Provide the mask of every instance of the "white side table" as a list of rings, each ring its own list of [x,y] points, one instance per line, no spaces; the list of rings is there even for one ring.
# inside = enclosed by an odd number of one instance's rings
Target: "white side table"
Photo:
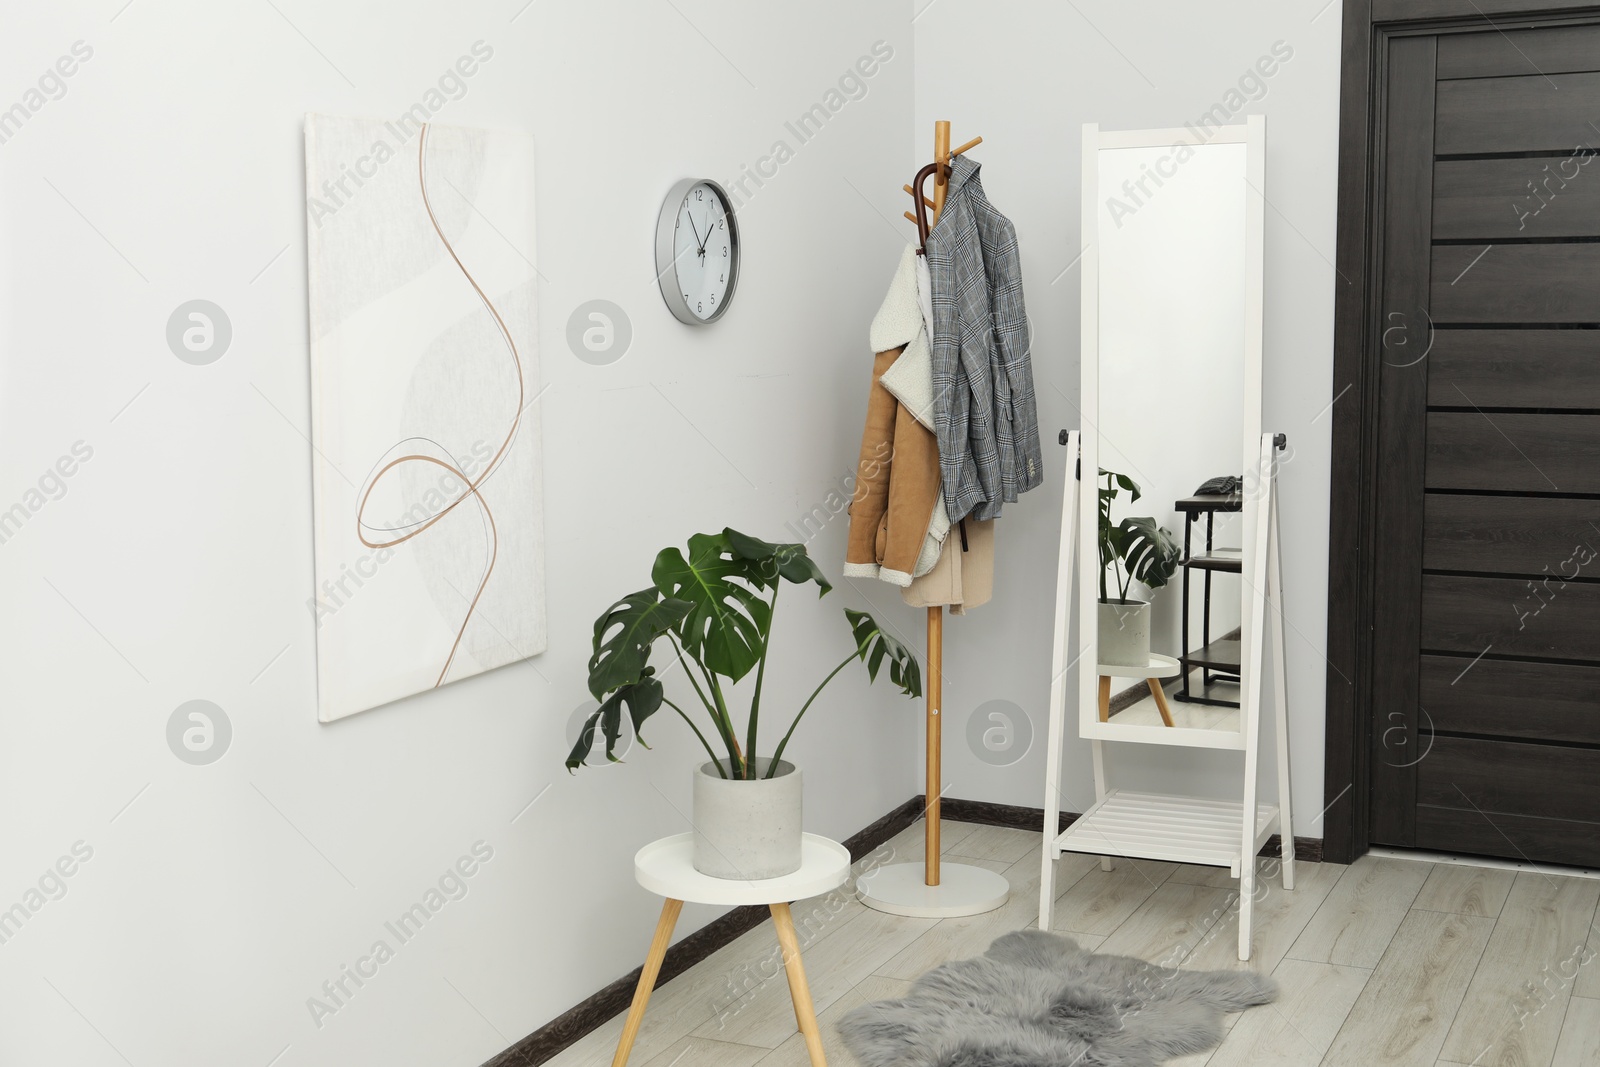
[[[624,1067],[630,1054],[684,901],[724,905],[765,905],[770,907],[783,957],[799,1029],[804,1036],[812,1067],[827,1067],[821,1037],[801,958],[800,947],[790,911],[790,902],[826,893],[846,883],[851,863],[849,852],[839,843],[810,833],[803,836],[801,869],[780,878],[756,880],[719,879],[702,874],[693,867],[694,834],[687,833],[657,840],[641,849],[635,856],[635,878],[644,889],[666,898],[612,1066]]]
[[[1140,678],[1145,679],[1165,726],[1173,728],[1174,724],[1163,689],[1158,679],[1176,676],[1183,672],[1178,660],[1172,657],[1152,652],[1146,667],[1105,664],[1098,664],[1097,669],[1099,676],[1099,715],[1101,723],[1109,720],[1111,677]]]

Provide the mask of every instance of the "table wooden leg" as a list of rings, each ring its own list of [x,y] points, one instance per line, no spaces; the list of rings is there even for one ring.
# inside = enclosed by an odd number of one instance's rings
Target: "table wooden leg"
[[[1109,722],[1111,676],[1099,676],[1099,717],[1101,722]]]
[[[783,956],[798,1026],[804,1037],[812,1067],[826,1067],[826,1060],[811,995],[805,974],[789,904],[775,903],[770,906]]]
[[[1174,723],[1171,714],[1160,680],[1151,677],[1147,683],[1166,727],[1173,727]]]
[[[666,899],[641,975],[613,1062],[613,1067],[625,1067],[641,1025],[645,1010],[657,979],[677,921],[683,905],[682,900]]]

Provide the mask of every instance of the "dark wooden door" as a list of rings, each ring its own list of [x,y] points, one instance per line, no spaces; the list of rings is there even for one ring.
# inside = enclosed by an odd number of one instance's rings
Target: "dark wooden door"
[[[1377,385],[1370,826],[1372,843],[1549,862],[1600,865],[1600,157],[1600,26],[1577,26],[1394,37],[1388,41],[1379,102],[1380,158],[1373,208],[1380,246],[1373,329],[1382,360]]]

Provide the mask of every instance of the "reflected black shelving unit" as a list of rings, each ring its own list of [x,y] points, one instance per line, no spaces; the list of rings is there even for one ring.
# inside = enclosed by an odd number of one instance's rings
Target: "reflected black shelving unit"
[[[1184,516],[1184,548],[1182,562],[1182,602],[1181,643],[1182,686],[1173,698],[1186,702],[1238,708],[1239,702],[1192,693],[1190,685],[1191,673],[1197,669],[1201,672],[1201,688],[1204,693],[1214,682],[1239,682],[1241,660],[1241,644],[1236,629],[1217,639],[1212,639],[1211,602],[1213,576],[1218,573],[1241,574],[1242,555],[1239,549],[1219,549],[1214,546],[1215,516],[1220,513],[1237,513],[1243,510],[1243,496],[1236,493],[1223,495],[1200,495],[1177,500],[1174,509]],[[1190,633],[1191,578],[1197,571],[1201,576],[1201,592],[1203,603],[1200,647],[1191,650]],[[1204,549],[1197,555],[1193,546],[1194,523],[1204,518]]]

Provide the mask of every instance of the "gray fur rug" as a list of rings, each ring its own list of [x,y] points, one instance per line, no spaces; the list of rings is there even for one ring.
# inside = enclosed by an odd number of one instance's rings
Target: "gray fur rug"
[[[1249,972],[1187,972],[1127,957],[1091,954],[1068,937],[1032,929],[1010,933],[996,940],[982,957],[947,963],[918,978],[905,998],[870,1004],[849,1013],[839,1024],[847,1045],[864,1067],[1157,1067],[1174,1057],[1212,1049],[1223,1038],[1222,1015],[1276,1000],[1278,989],[1272,978]]]

